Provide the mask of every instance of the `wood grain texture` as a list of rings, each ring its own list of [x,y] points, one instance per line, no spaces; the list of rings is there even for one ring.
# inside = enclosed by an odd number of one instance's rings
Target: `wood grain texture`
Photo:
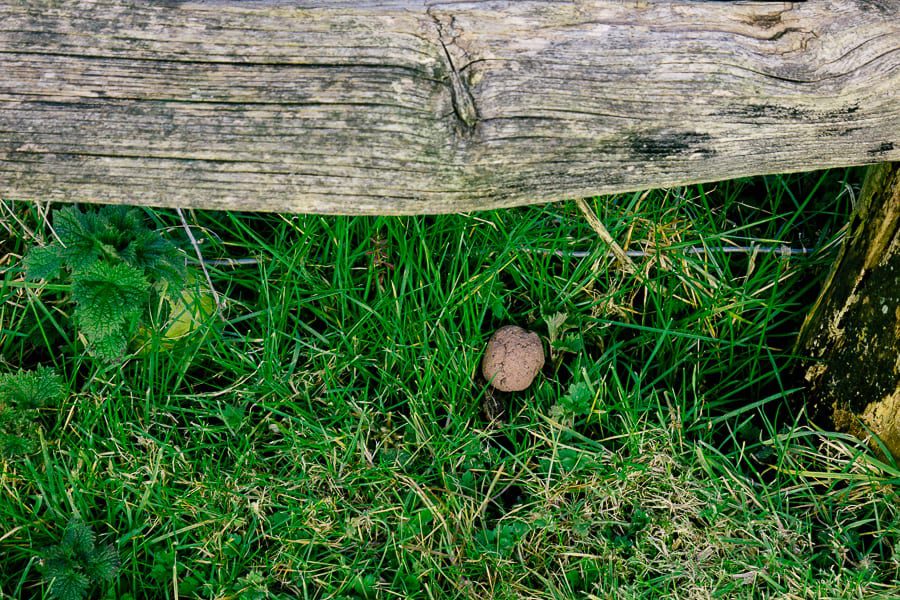
[[[465,211],[753,175],[900,160],[900,0],[824,0],[806,3],[661,1],[314,2],[270,0],[0,0],[0,197],[276,211],[385,214]]]

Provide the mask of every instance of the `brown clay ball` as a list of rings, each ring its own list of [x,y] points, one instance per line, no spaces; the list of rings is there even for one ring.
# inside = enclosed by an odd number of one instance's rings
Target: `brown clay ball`
[[[494,388],[504,392],[521,391],[529,387],[544,364],[544,354],[541,341],[537,334],[528,331],[517,326],[509,325],[498,329],[489,340],[482,363],[482,373]]]

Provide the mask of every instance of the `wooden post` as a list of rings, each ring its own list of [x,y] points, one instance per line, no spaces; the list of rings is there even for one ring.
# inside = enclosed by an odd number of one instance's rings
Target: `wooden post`
[[[810,413],[819,420],[864,439],[874,432],[890,453],[900,458],[900,163],[870,166],[840,254],[817,302],[805,321],[798,343],[798,352],[816,359],[805,367],[803,374],[808,383]]]

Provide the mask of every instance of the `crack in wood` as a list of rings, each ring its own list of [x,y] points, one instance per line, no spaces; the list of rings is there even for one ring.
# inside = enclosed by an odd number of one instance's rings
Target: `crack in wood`
[[[458,36],[448,34],[441,19],[429,9],[427,13],[433,20],[437,28],[438,40],[441,45],[447,65],[447,71],[450,82],[451,98],[454,112],[461,123],[469,130],[474,129],[478,119],[478,115],[472,93],[462,74],[462,70],[471,65],[473,61],[469,62],[460,69],[455,64],[449,47],[455,45]]]

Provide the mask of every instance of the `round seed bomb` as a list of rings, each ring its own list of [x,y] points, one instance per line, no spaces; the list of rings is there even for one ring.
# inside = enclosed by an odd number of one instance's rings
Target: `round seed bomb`
[[[541,341],[537,334],[510,324],[497,330],[488,342],[482,364],[482,373],[494,388],[504,392],[521,391],[529,387],[544,364],[544,354]]]

